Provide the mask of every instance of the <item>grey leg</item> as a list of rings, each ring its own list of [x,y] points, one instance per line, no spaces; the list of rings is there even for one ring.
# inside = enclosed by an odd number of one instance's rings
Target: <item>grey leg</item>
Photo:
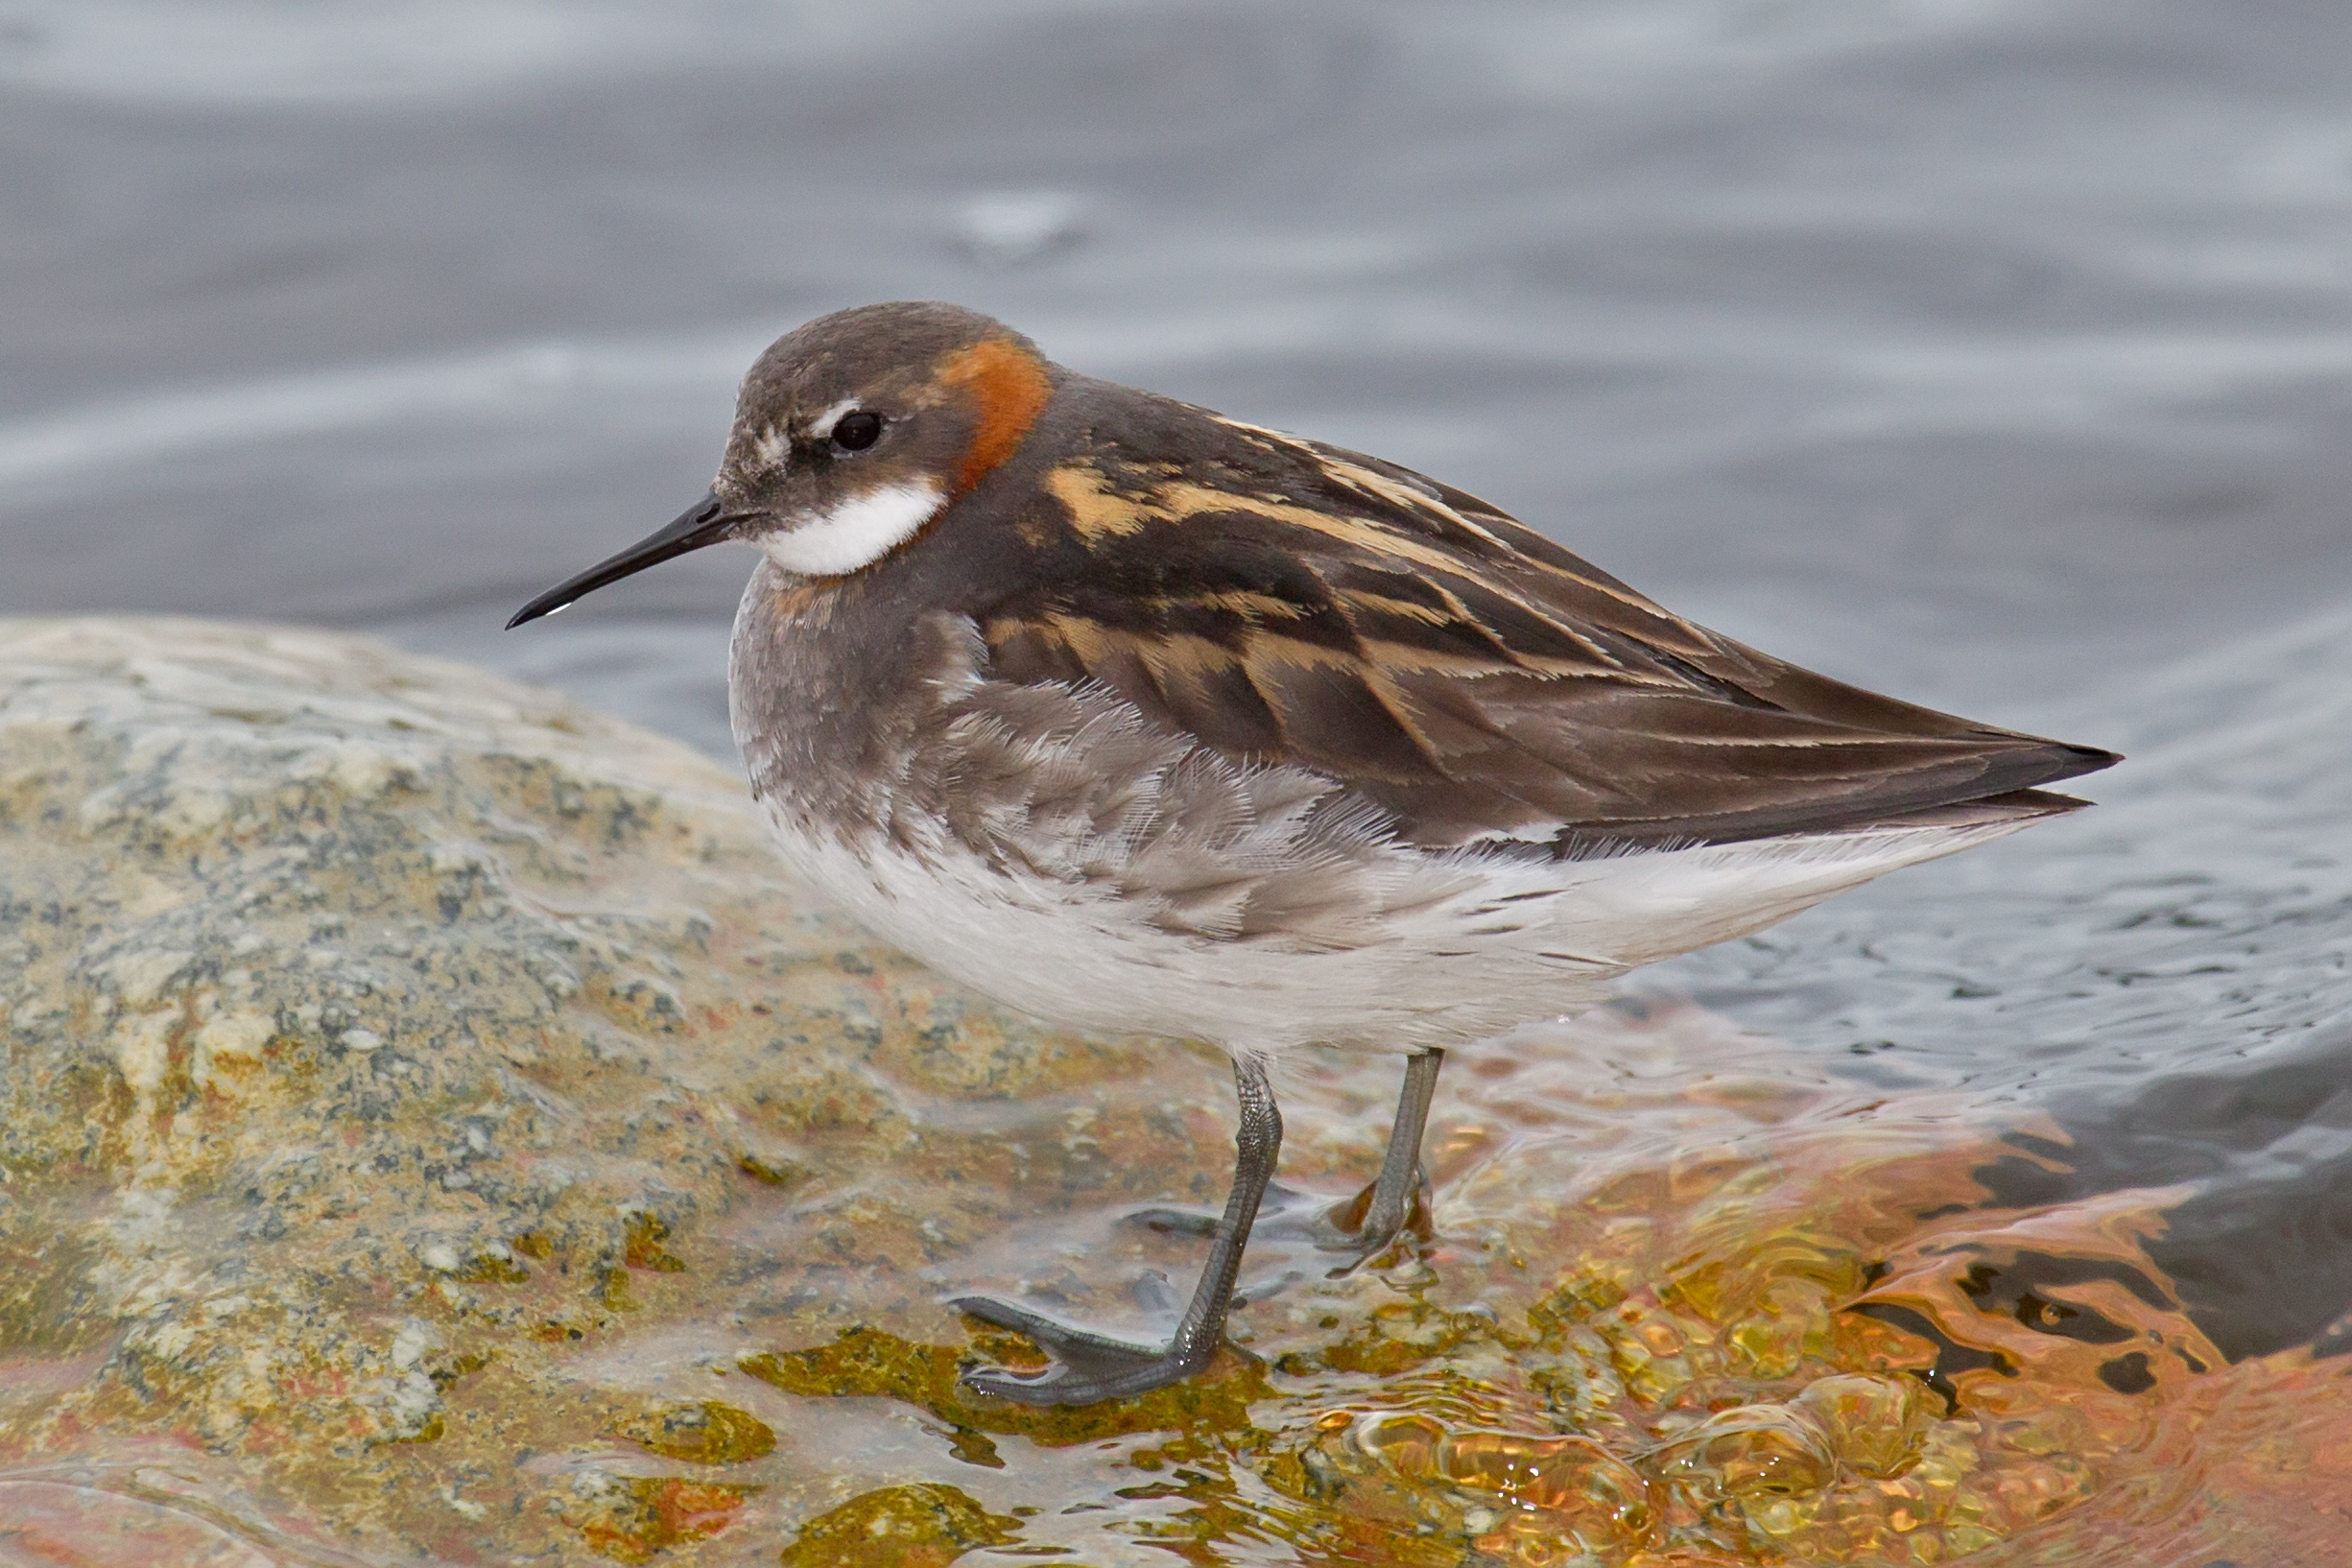
[[[1334,1204],[1278,1183],[1267,1195],[1271,1205],[1261,1227],[1267,1234],[1303,1236],[1323,1250],[1353,1255],[1335,1274],[1342,1274],[1387,1250],[1404,1230],[1426,1180],[1418,1157],[1444,1052],[1435,1048],[1407,1058],[1405,1077],[1390,1139],[1377,1180],[1351,1199]],[[1194,1211],[1155,1207],[1128,1214],[1128,1221],[1164,1231],[1190,1234],[1215,1234],[1211,1216]]]
[[[1444,1053],[1434,1048],[1407,1059],[1406,1072],[1390,1137],[1368,1205],[1359,1224],[1354,1228],[1351,1247],[1368,1256],[1386,1248],[1399,1234],[1425,1179],[1419,1159],[1425,1128]]]
[[[1138,1345],[1058,1323],[1018,1306],[986,1297],[962,1297],[949,1303],[963,1313],[1031,1337],[1055,1359],[1055,1365],[1034,1375],[984,1366],[966,1373],[962,1382],[977,1392],[1035,1405],[1081,1405],[1137,1394],[1196,1375],[1207,1365],[1222,1339],[1244,1252],[1269,1182],[1279,1159],[1282,1119],[1261,1063],[1237,1057],[1235,1074],[1240,1111],[1235,1175],[1224,1210],[1214,1230],[1209,1258],[1174,1337],[1166,1346]]]

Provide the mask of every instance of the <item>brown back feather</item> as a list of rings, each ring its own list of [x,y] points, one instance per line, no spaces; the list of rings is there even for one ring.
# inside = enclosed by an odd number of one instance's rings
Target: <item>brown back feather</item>
[[[1378,460],[1235,422],[1147,394],[1069,378],[1087,421],[1062,442],[1001,546],[1021,551],[975,614],[1000,677],[1100,683],[1228,757],[1301,765],[1342,782],[1393,814],[1410,839],[1433,846],[1501,835],[1558,843],[1721,842],[1836,828],[2016,791],[2108,766],[2115,755],[1994,728],[1854,688],[1760,653],[1678,617],[1480,500]]]

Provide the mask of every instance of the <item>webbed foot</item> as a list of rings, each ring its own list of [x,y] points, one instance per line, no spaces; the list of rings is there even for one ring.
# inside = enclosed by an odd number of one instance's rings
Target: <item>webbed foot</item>
[[[1207,1366],[1223,1337],[1245,1247],[1279,1154],[1283,1123],[1260,1059],[1237,1056],[1234,1066],[1240,1111],[1234,1183],[1224,1215],[1214,1227],[1210,1255],[1174,1335],[1166,1345],[1136,1344],[1061,1323],[1012,1304],[983,1296],[958,1297],[948,1304],[995,1326],[1025,1334],[1048,1353],[1054,1363],[1039,1373],[1022,1373],[1000,1367],[980,1367],[963,1373],[962,1384],[976,1392],[1032,1405],[1073,1406],[1134,1396],[1196,1375]]]
[[[1031,1405],[1076,1406],[1137,1395],[1198,1374],[1214,1355],[1215,1339],[1185,1344],[1182,1335],[1166,1346],[1132,1343],[1064,1324],[993,1297],[958,1297],[948,1304],[971,1317],[1028,1337],[1052,1357],[1053,1366],[1030,1374],[987,1366],[964,1371],[960,1381],[974,1392]]]
[[[1385,1216],[1374,1215],[1380,1183],[1368,1184],[1352,1198],[1337,1200],[1279,1183],[1270,1183],[1255,1227],[1257,1237],[1307,1244],[1323,1252],[1342,1255],[1344,1261],[1330,1273],[1338,1278],[1386,1252],[1407,1234],[1426,1241],[1434,1235],[1429,1213],[1430,1184],[1425,1171],[1415,1168],[1414,1188],[1403,1207]],[[1204,1211],[1157,1206],[1133,1211],[1122,1217],[1125,1224],[1143,1225],[1165,1234],[1208,1236],[1214,1233],[1220,1216]]]

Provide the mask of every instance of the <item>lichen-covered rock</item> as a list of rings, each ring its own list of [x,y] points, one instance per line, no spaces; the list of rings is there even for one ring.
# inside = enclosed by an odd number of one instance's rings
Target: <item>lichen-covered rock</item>
[[[956,1382],[960,1363],[1029,1352],[940,1304],[963,1289],[1012,1294],[1134,1332],[1191,1280],[1200,1247],[1118,1223],[1135,1203],[1218,1200],[1230,1164],[1230,1081],[1215,1054],[1168,1042],[1088,1042],[1020,1021],[950,987],[794,894],[726,769],[545,694],[346,637],[172,621],[0,622],[0,1558],[83,1563],[937,1562],[1024,1554],[1089,1564],[1300,1560],[1432,1563],[1933,1561],[2006,1540],[2166,1538],[2191,1499],[2208,1519],[2303,1517],[2217,1503],[2201,1477],[2314,1420],[2279,1451],[2322,1500],[2351,1444],[2307,1361],[2226,1368],[2191,1322],[2135,1294],[2146,1194],[2021,1219],[1965,1207],[1989,1131],[1794,1069],[1695,1009],[1613,1012],[1459,1058],[1434,1122],[1437,1241],[1345,1276],[1305,1247],[1254,1247],[1231,1350],[1198,1383],[1080,1412],[975,1401]],[[1333,1061],[1292,1074],[1285,1176],[1344,1192],[1376,1162],[1394,1067]],[[2007,1258],[2087,1258],[2031,1319],[1979,1276]]]
[[[749,1493],[706,1485],[690,1500],[599,1467],[615,1454],[667,1456],[704,1478],[773,1449],[766,1424],[714,1396],[747,1333],[740,1313],[795,1310],[810,1325],[891,1308],[956,1338],[924,1264],[1003,1223],[1007,1167],[1111,1190],[1140,1179],[1105,1144],[1160,1157],[1134,1196],[1153,1197],[1215,1103],[1120,1112],[1084,1087],[1154,1066],[998,1015],[785,891],[739,784],[714,763],[538,693],[348,638],[174,622],[0,623],[0,1449],[20,1458],[146,1455],[133,1435],[229,1462],[196,1466],[211,1485],[249,1486],[262,1512],[398,1553],[464,1536],[520,1557],[587,1544],[623,1558],[718,1532]],[[582,1363],[658,1329],[677,1376],[601,1380]],[[960,1128],[930,1126],[946,1104],[978,1105]]]

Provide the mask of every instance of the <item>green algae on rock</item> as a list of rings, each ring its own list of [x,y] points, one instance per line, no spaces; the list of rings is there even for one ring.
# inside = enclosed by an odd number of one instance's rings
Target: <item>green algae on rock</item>
[[[1203,1049],[1075,1039],[995,1010],[804,902],[780,879],[752,805],[725,768],[547,694],[348,637],[177,621],[0,621],[0,1533],[71,1561],[805,1563],[947,1561],[1525,1563],[1932,1562],[2006,1542],[2032,1560],[2067,1560],[2068,1532],[2166,1531],[2197,1488],[2196,1422],[2272,1407],[2340,1423],[2300,1365],[2236,1374],[2146,1279],[2144,1195],[2017,1219],[1959,1206],[1993,1130],[1795,1068],[1696,1009],[1615,1010],[1461,1059],[1433,1122],[1434,1236],[1343,1277],[1305,1246],[1254,1247],[1230,1345],[1200,1382],[1085,1411],[1027,1410],[967,1395],[958,1367],[1026,1351],[941,1302],[985,1288],[1133,1333],[1190,1277],[1199,1244],[1118,1223],[1130,1206],[1219,1200],[1232,1134],[1224,1066]],[[1303,1062],[1286,1090],[1286,1178],[1348,1192],[1376,1162],[1390,1064]],[[2028,1252],[2095,1260],[2030,1319],[1981,1279]]]

